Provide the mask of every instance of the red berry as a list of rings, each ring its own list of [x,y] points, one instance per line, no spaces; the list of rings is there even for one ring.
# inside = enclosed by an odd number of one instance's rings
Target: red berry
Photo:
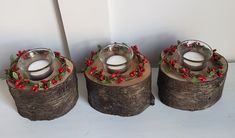
[[[172,59],[169,61],[169,63],[171,66],[175,66],[176,62],[176,60]]]
[[[15,82],[15,86],[17,86],[18,87],[22,81],[23,80],[18,80]]]
[[[44,84],[47,84],[49,82],[46,80],[42,80],[40,81]]]
[[[57,84],[57,80],[53,79],[52,82],[53,85]]]
[[[181,68],[180,71],[182,73],[188,73],[190,71],[186,68]]]
[[[140,71],[143,72],[146,70],[143,68],[141,68]]]
[[[69,68],[67,68],[67,72],[70,73],[71,71],[71,69]]]
[[[163,60],[163,63],[167,64],[167,60],[164,56],[162,62]]]
[[[223,75],[221,72],[217,72],[217,76],[220,77],[224,76]]]
[[[106,79],[105,78],[102,74],[99,78],[101,82],[102,81]]]
[[[112,73],[111,76],[111,78],[113,78],[117,77],[117,74],[116,73]]]
[[[223,69],[223,66],[220,66],[217,68],[222,69]]]
[[[145,64],[149,62],[148,61],[145,57],[142,62]]]
[[[103,76],[104,75],[104,71],[105,70],[101,69],[100,74],[101,75]]]
[[[14,64],[11,69],[11,71],[15,72],[19,69],[16,64]]]
[[[20,84],[19,87],[20,89],[24,89],[25,87],[25,85],[24,84]]]
[[[136,76],[136,71],[134,71],[129,74],[131,78],[132,77]]]
[[[216,53],[213,53],[212,59],[215,61],[221,60],[220,59],[221,57]]]
[[[48,90],[48,87],[49,86],[45,85],[43,86],[44,90]]]
[[[85,63],[88,67],[89,66],[93,64],[93,60],[89,59],[85,61]]]
[[[122,77],[120,77],[119,79],[118,77],[117,83],[120,83],[124,81],[126,79]]]
[[[24,50],[22,51],[18,51],[18,53],[16,54],[19,58],[20,57],[25,53],[28,51]]]
[[[170,47],[170,52],[172,52],[172,53],[176,51],[177,47],[173,45]]]
[[[141,72],[140,72],[138,73],[138,77],[140,77],[144,74]]]
[[[187,74],[182,74],[181,77],[185,79],[189,77]]]
[[[138,47],[136,45],[131,47],[134,52],[137,53],[139,52]]]
[[[89,73],[90,75],[94,74],[94,73],[97,69],[96,65],[95,67],[92,67]]]
[[[59,73],[60,73],[64,72],[64,68],[62,67],[58,69]]]
[[[56,57],[60,57],[60,52],[54,52],[54,53]]]
[[[204,82],[208,79],[204,76],[202,75],[197,78],[202,82]]]
[[[28,80],[24,80],[24,83],[27,84],[31,81]]]
[[[38,86],[36,85],[35,84],[32,88],[32,89],[34,92],[38,92]]]

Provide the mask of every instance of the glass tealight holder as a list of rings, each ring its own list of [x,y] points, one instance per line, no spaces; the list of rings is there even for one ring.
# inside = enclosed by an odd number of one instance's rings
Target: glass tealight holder
[[[130,62],[133,58],[133,52],[132,48],[124,44],[119,43],[116,43],[109,45],[103,48],[99,53],[99,58],[103,64],[105,70],[109,73],[113,73],[118,72],[122,73],[127,71],[128,70],[130,66]]]
[[[55,58],[54,52],[49,49],[45,48],[37,48],[29,50],[22,55],[19,60],[17,64],[18,67],[22,70],[24,77],[29,78],[27,79],[33,80],[35,81],[44,79],[51,75],[54,69],[53,67],[53,63]]]
[[[202,41],[198,40],[186,40],[182,42],[177,46],[177,51],[180,57],[182,65],[192,70],[193,71],[199,71],[203,69],[207,66],[208,61],[211,59],[213,52],[211,47],[206,43]]]

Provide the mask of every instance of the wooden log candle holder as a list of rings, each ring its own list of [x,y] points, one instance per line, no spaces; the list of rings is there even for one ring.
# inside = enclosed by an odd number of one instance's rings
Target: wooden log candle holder
[[[24,79],[22,70],[19,70],[17,66],[17,60],[13,63],[11,67],[7,72],[7,83],[11,94],[14,100],[19,114],[22,116],[31,120],[51,120],[62,116],[71,110],[77,102],[78,96],[77,80],[75,67],[71,61],[65,58],[60,56],[57,51],[56,56],[57,56],[52,66],[53,66],[54,70],[51,75],[46,78],[42,80],[38,80],[34,81],[28,79]],[[22,55],[17,55],[20,56]]]
[[[222,94],[223,88],[225,82],[228,66],[226,59],[220,55],[214,50],[211,59],[207,63],[205,68],[201,70],[197,71],[193,71],[181,65],[180,58],[177,52],[177,46],[172,46],[168,48],[161,53],[162,62],[160,63],[159,68],[158,84],[159,88],[159,97],[162,102],[167,105],[171,107],[183,110],[195,111],[196,110],[201,110],[209,107],[216,103],[220,98]]]
[[[86,82],[88,93],[88,100],[90,105],[95,109],[103,113],[122,116],[131,116],[136,115],[142,112],[150,105],[154,105],[154,98],[151,92],[151,67],[146,58],[138,53],[138,56],[135,50],[135,54],[133,60],[131,60],[131,65],[129,69],[125,72],[121,73],[119,72],[109,73],[105,70],[102,62],[97,58],[97,54],[93,52],[92,56],[86,61],[88,67],[84,73],[85,74]],[[141,60],[141,63],[138,62]]]

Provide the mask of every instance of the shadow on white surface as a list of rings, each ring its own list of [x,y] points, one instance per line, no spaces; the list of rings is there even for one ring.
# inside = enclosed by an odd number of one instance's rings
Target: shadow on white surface
[[[84,73],[80,73],[77,75],[78,79],[78,87],[79,99],[77,100],[81,100],[88,104],[88,95],[87,91],[85,78],[83,74]]]
[[[17,112],[17,111],[14,100],[13,99],[8,88],[9,87],[2,87],[6,85],[7,85],[5,79],[4,81],[0,81],[1,90],[0,95],[1,99],[1,103],[4,104],[13,109]]]
[[[152,85],[151,84],[152,88],[152,94],[153,94],[155,98],[155,103],[157,99],[159,102],[158,91],[157,79],[158,77],[158,68],[152,68],[152,83],[151,81]]]

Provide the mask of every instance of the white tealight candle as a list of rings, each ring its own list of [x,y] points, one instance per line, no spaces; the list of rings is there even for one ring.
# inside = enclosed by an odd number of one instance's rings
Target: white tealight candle
[[[46,60],[39,60],[37,61],[36,61],[30,64],[28,68],[28,72],[29,71],[31,76],[33,77],[37,77],[43,75],[49,71],[50,71],[50,67],[45,67],[49,65],[49,62]],[[43,68],[45,69],[42,69]],[[36,71],[37,70],[39,71]]]
[[[122,56],[118,55],[114,55],[110,57],[109,57],[106,62],[106,63],[110,65],[115,65],[113,66],[108,66],[109,69],[114,70],[116,71],[121,70],[127,67],[125,66],[127,65],[121,65],[119,64],[123,64],[127,62],[126,58]],[[116,66],[119,65],[121,66]]]
[[[197,52],[194,52],[190,51],[186,53],[183,55],[183,57],[188,59],[193,61],[184,60],[183,62],[191,66],[198,67],[198,66],[202,66],[203,64],[204,56],[201,54]],[[194,61],[202,61],[200,62],[192,62]]]

